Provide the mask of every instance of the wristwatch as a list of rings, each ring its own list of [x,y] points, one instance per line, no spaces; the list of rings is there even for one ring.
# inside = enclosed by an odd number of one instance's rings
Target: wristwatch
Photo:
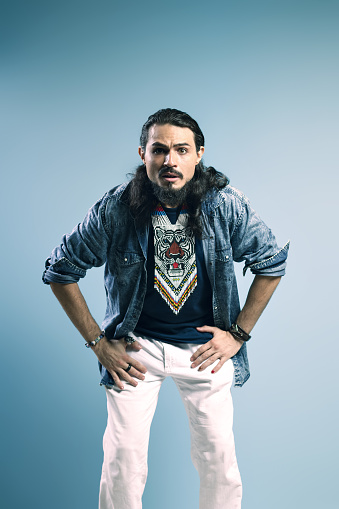
[[[238,340],[242,340],[246,342],[251,338],[251,335],[250,335],[243,330],[238,324],[234,323],[233,323],[228,331],[229,332],[233,335],[234,338]]]

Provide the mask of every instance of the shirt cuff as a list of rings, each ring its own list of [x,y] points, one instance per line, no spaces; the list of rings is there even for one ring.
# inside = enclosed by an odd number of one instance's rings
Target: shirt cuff
[[[247,269],[250,269],[253,274],[257,275],[280,276],[285,275],[286,261],[290,244],[289,240],[279,251],[272,256],[264,260],[245,266],[243,270],[243,275],[247,274],[246,273]]]
[[[64,284],[77,283],[79,279],[85,277],[86,273],[86,270],[80,268],[75,265],[66,258],[64,257],[51,264],[51,258],[48,258],[45,263],[45,271],[43,272],[42,279],[45,284],[56,283]]]

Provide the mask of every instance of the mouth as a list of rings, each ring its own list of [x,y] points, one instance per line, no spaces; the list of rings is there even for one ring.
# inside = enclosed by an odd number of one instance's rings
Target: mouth
[[[183,175],[179,172],[173,170],[161,169],[159,173],[159,177],[164,180],[171,183],[175,182],[183,178]]]

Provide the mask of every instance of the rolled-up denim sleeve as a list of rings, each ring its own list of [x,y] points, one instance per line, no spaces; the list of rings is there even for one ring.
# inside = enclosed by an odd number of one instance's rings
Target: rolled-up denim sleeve
[[[75,283],[85,276],[88,269],[101,266],[106,262],[109,237],[107,223],[105,217],[106,201],[104,197],[93,205],[82,222],[77,225],[70,234],[63,235],[62,243],[53,250],[50,256],[45,263],[45,270],[42,277],[43,283],[48,284],[52,282],[64,284]]]
[[[233,231],[231,239],[233,251],[233,257],[236,262],[245,262],[243,270],[244,275],[249,268],[254,275],[273,276],[283,276],[285,273],[286,263],[289,247],[289,241],[281,248],[278,247],[275,237],[270,229],[261,219],[258,215],[251,207],[246,197],[243,196],[240,208],[238,204],[239,215]]]

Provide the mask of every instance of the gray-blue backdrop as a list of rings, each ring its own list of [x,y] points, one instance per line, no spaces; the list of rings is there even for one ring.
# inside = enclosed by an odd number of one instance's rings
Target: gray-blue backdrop
[[[255,329],[249,348],[252,377],[243,389],[234,389],[236,447],[244,484],[244,509],[337,509],[336,489],[338,406],[336,398],[338,345],[337,307],[338,201],[338,2],[329,0],[185,1],[58,0],[1,1],[0,53],[1,121],[1,371],[1,473],[0,506],[5,509],[91,509],[96,508],[102,456],[101,442],[106,418],[105,400],[94,355],[83,347],[83,341],[41,279],[44,261],[64,233],[70,231],[103,192],[121,182],[138,163],[137,147],[140,127],[149,114],[162,107],[175,107],[187,111],[198,120],[206,137],[205,162],[228,174],[233,185],[243,190],[282,244],[291,239],[288,273]],[[149,459],[149,476],[144,497],[145,509],[197,509],[199,480],[190,460],[188,427],[183,406],[172,382],[164,383],[152,431]],[[80,285],[98,322],[105,311],[101,269],[91,271]],[[243,301],[252,278],[249,273],[244,279],[239,269],[239,285]]]

